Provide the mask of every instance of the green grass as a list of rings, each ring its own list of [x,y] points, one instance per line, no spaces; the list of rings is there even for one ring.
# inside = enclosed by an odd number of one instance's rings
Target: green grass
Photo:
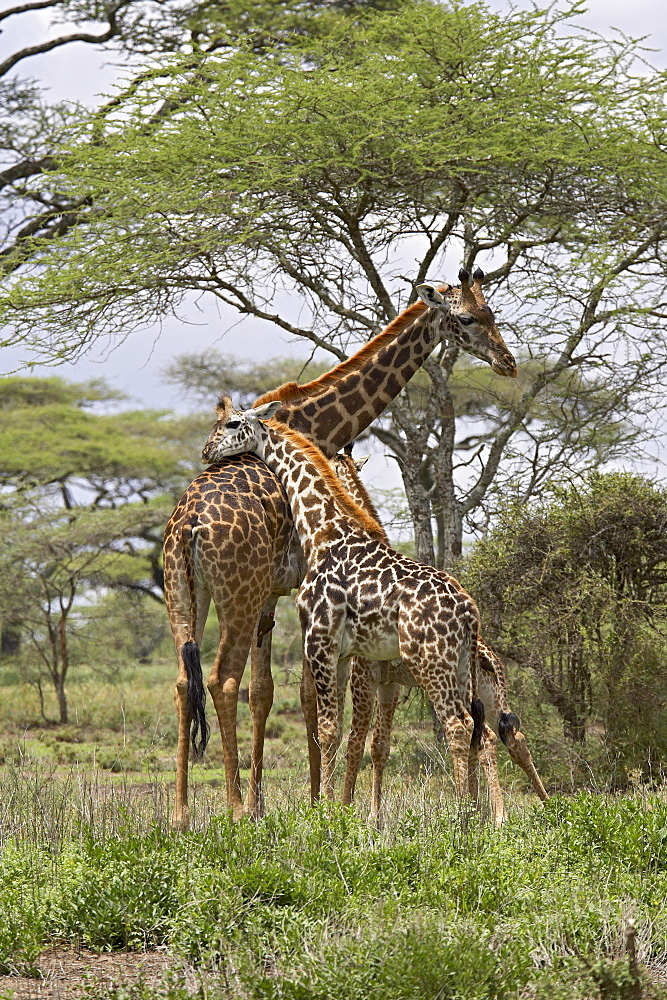
[[[99,950],[165,948],[199,971],[209,997],[236,997],[367,1000],[522,998],[591,998],[623,1000],[640,996],[621,949],[625,919],[635,917],[642,963],[658,962],[667,954],[667,803],[661,795],[610,797],[588,793],[551,800],[544,808],[531,799],[512,801],[512,822],[499,833],[476,816],[458,815],[440,780],[417,786],[395,778],[390,794],[387,828],[374,835],[355,811],[276,805],[262,822],[233,824],[224,813],[221,791],[195,782],[195,831],[183,837],[169,833],[170,788],[159,780],[150,787],[118,782],[99,772],[73,772],[64,780],[32,764],[5,767],[0,790],[4,804],[0,874],[0,967],[33,972],[41,949],[63,940]],[[174,999],[187,994],[176,972],[162,995]],[[305,799],[305,790],[294,783],[282,791],[284,800]],[[658,997],[661,990],[647,981],[641,996]]]
[[[526,780],[500,748],[501,781],[508,792],[510,823],[498,833],[480,816],[457,812],[451,794],[450,762],[433,743],[430,719],[414,692],[399,706],[392,758],[386,776],[387,827],[378,835],[366,827],[371,769],[362,769],[355,809],[307,809],[307,763],[295,671],[280,667],[265,756],[267,817],[258,823],[231,824],[226,814],[220,739],[214,725],[206,761],[192,770],[193,832],[183,837],[170,833],[175,743],[174,662],[167,654],[152,665],[124,669],[115,679],[78,666],[69,689],[73,721],[66,727],[40,725],[38,696],[3,667],[0,673],[0,970],[36,974],[43,949],[63,943],[100,950],[166,948],[176,962],[162,992],[142,983],[103,992],[90,986],[94,1000],[186,1000],[197,982],[200,997],[278,1000],[634,1000],[665,996],[649,972],[667,964],[667,800],[657,775],[650,793],[638,787],[627,796],[607,796],[594,768],[565,748],[551,717],[516,699],[537,764],[551,788],[568,790],[585,779],[590,789],[551,800],[544,808],[525,791]],[[623,950],[624,925],[631,916],[636,920],[643,985],[635,979]],[[240,757],[246,781],[250,744],[249,709],[239,704]]]

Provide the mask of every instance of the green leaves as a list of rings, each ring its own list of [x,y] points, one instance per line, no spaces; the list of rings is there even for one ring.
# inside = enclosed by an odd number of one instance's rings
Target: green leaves
[[[383,10],[362,6],[319,13],[308,30],[277,31],[256,47],[252,25],[236,47],[164,58],[79,129],[61,155],[54,179],[80,207],[77,224],[46,244],[37,240],[23,277],[11,283],[0,305],[7,322],[38,351],[46,349],[32,337],[37,320],[50,335],[46,353],[76,352],[92,338],[156,318],[178,305],[186,289],[210,290],[243,311],[256,311],[256,298],[270,298],[274,275],[301,286],[345,320],[372,328],[379,310],[350,287],[359,274],[377,291],[387,247],[419,236],[421,259],[432,254],[446,217],[469,212],[468,227],[483,226],[491,247],[518,240],[541,241],[556,229],[563,244],[577,240],[589,245],[626,220],[630,198],[650,198],[646,177],[662,178],[663,169],[644,109],[655,107],[663,85],[660,77],[632,77],[632,46],[608,43],[578,34],[569,21],[575,12],[517,11],[502,17],[479,5],[437,5],[419,0]],[[282,10],[271,15],[288,24],[298,14]]]

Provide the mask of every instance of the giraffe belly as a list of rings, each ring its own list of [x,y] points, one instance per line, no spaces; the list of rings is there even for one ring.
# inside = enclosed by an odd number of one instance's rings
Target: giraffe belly
[[[378,625],[371,627],[360,624],[353,626],[349,622],[345,629],[340,654],[341,658],[353,655],[359,655],[371,660],[385,661],[390,660],[395,660],[400,656],[399,649],[398,630],[394,625]]]
[[[402,660],[394,660],[396,661],[383,663],[380,669],[380,684],[397,683],[406,687],[415,687],[420,686],[418,682]]]

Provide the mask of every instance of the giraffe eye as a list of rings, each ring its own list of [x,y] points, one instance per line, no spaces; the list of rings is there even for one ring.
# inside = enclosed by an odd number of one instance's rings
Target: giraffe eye
[[[465,326],[468,326],[474,323],[475,321],[474,317],[467,315],[459,315],[457,318],[460,323]]]
[[[238,429],[241,425],[241,420],[236,419],[228,421],[226,425],[227,429]]]

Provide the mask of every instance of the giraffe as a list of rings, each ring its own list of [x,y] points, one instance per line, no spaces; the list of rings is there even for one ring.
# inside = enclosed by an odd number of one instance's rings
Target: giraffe
[[[270,420],[282,406],[279,400],[244,411],[231,411],[228,396],[219,402],[216,422],[203,450],[203,461],[213,462],[249,451],[263,459],[285,485],[295,526],[308,568],[296,600],[303,636],[304,664],[313,679],[317,695],[317,734],[321,757],[321,792],[327,799],[333,799],[333,769],[341,735],[340,691],[344,690],[351,657],[363,657],[360,661],[401,659],[418,684],[426,691],[441,721],[452,758],[456,792],[461,799],[468,793],[468,761],[471,748],[479,748],[485,730],[483,705],[477,697],[476,656],[479,619],[475,603],[452,577],[430,566],[414,562],[391,548],[378,521],[356,504],[342,486],[323,453],[305,437],[279,421]]]
[[[369,821],[378,826],[381,818],[381,796],[383,772],[389,755],[391,728],[401,686],[417,687],[415,679],[400,661],[358,665],[356,660],[352,663],[350,679],[353,709],[351,730],[349,738],[343,804],[351,804],[376,697],[376,722],[371,739],[371,755],[373,766],[373,781]],[[478,677],[478,695],[484,706],[485,720],[488,725],[482,747],[469,760],[469,775],[472,795],[476,798],[476,776],[478,763],[482,763],[487,779],[496,825],[501,826],[506,817],[498,776],[496,748],[496,732],[507,748],[511,757],[527,774],[538,797],[544,802],[548,797],[534,764],[524,736],[520,731],[520,720],[509,708],[505,670],[502,662],[489,645],[479,635],[477,651]],[[349,449],[346,453],[336,455],[331,463],[342,484],[354,501],[378,520],[378,514],[358,473],[368,458],[353,459]],[[312,741],[312,709],[309,704],[305,709],[309,746]],[[308,688],[308,677],[303,686]]]
[[[251,655],[250,708],[253,721],[251,763],[246,812],[257,817],[264,810],[261,784],[265,725],[273,698],[270,631],[277,599],[299,584],[304,568],[284,488],[275,475],[247,454],[225,460],[195,479],[185,492],[167,525],[164,544],[165,598],[178,659],[175,701],[178,717],[178,739],[173,829],[188,830],[190,818],[187,796],[190,738],[195,757],[203,752],[208,738],[199,648],[211,597],[220,622],[220,641],[207,685],[217,714],[222,737],[228,806],[236,820],[243,815],[236,732],[238,689],[249,650]],[[498,330],[482,291],[483,273],[477,269],[470,284],[468,271],[459,271],[460,287],[426,284],[418,287],[419,298],[358,352],[321,377],[307,384],[285,383],[256,402],[281,401],[280,418],[313,441],[331,456],[365,429],[407,383],[441,339],[453,341],[470,354],[489,363],[497,374],[515,378],[517,367]]]
[[[369,821],[375,826],[380,826],[382,777],[389,754],[391,729],[401,686],[418,687],[414,677],[400,661],[358,664],[354,659],[351,668],[351,684],[353,709],[351,730],[348,742],[347,764],[342,804],[351,804],[376,697],[376,722],[371,739],[371,754],[373,765],[373,782]],[[526,770],[539,796],[546,799],[546,793],[535,768],[523,735],[519,732],[520,720],[509,710],[505,672],[501,661],[480,635],[477,650],[478,676],[478,695],[484,706],[486,724],[490,721],[493,728],[486,726],[484,742],[471,756],[469,763],[470,792],[477,798],[476,778],[478,763],[482,763],[487,779],[495,822],[499,826],[505,821],[505,808],[498,778],[495,729],[507,745],[512,757]],[[335,456],[331,463],[342,484],[354,501],[377,519],[377,512],[358,474],[367,459],[354,460],[349,452]],[[308,705],[305,710],[309,745],[312,741],[312,709]]]

